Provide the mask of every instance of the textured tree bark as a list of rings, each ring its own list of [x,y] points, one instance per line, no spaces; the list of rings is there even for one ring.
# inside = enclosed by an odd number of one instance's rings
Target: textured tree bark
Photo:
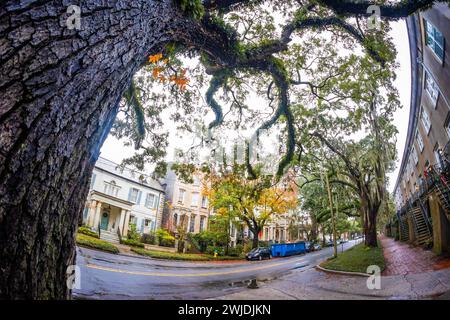
[[[378,209],[371,208],[367,210],[367,215],[365,221],[366,222],[365,229],[365,245],[371,247],[376,247],[378,246],[377,237],[377,232],[376,223],[377,219]]]
[[[17,1],[4,1],[0,6],[0,94],[0,299],[68,299],[71,293],[66,284],[66,267],[75,263],[75,230],[87,195],[90,176],[101,147],[115,118],[122,93],[129,83],[130,79],[149,54],[159,52],[163,44],[176,38],[178,30],[185,28],[180,13],[171,0],[134,0],[72,1],[81,8],[81,30],[70,30],[66,24],[70,1]]]

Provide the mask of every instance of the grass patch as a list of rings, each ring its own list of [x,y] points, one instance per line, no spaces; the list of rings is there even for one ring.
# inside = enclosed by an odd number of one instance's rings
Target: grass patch
[[[84,226],[78,228],[78,233],[84,234],[95,238],[99,238],[99,237],[98,233],[93,231],[86,227],[82,227]]]
[[[385,262],[381,245],[382,244],[378,243],[378,248],[373,248],[367,247],[362,243],[355,246],[347,250],[342,253],[338,253],[338,258],[333,258],[321,263],[320,266],[327,269],[341,271],[354,272],[367,273],[367,267],[371,265],[376,265],[380,267],[382,272],[385,268]]]
[[[130,239],[124,239],[119,242],[122,244],[123,244],[135,247],[144,248],[145,246],[145,244],[139,241]]]
[[[118,248],[110,243],[90,236],[83,234],[77,234],[76,239],[77,244],[81,246],[99,250],[104,251],[111,253],[117,254],[119,252]]]
[[[159,251],[149,250],[138,248],[131,248],[131,252],[132,251],[140,255],[161,259],[177,260],[190,261],[202,261],[221,260],[219,261],[228,260],[237,260],[242,259],[238,257],[220,256],[215,258],[211,255],[199,254],[177,253],[165,252]]]

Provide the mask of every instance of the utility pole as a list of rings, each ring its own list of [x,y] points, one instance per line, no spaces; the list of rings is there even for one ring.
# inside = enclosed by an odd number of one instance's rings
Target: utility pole
[[[333,236],[334,252],[334,258],[337,258],[337,245],[336,232],[335,219],[333,209],[333,203],[330,185],[329,186],[328,172],[326,172],[325,176],[327,188],[328,196],[329,200],[331,217],[332,221]]]

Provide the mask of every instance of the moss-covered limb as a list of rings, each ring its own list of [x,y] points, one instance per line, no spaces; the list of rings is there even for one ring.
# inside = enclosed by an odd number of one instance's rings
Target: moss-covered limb
[[[445,2],[450,3],[449,1],[419,0],[404,0],[397,3],[388,3],[380,5],[379,6],[381,10],[381,16],[386,18],[397,19],[406,17],[417,11],[429,8],[436,2]],[[358,0],[317,0],[320,4],[328,7],[338,14],[345,16],[369,16],[372,14],[367,12],[367,10],[370,4],[376,4],[374,0],[372,3],[366,2],[362,2]]]
[[[245,161],[246,169],[250,179],[257,179],[257,176],[253,167],[250,162],[250,145],[247,141],[246,143],[245,150]]]
[[[139,149],[143,140],[144,140],[146,131],[145,130],[145,119],[144,110],[137,92],[138,89],[135,84],[134,80],[132,80],[129,87],[124,94],[125,102],[126,100],[127,105],[133,109],[135,117],[134,122],[136,126],[135,129],[137,136],[135,143],[135,149]]]
[[[227,12],[233,10],[235,10],[242,6],[249,5],[257,4],[263,2],[262,0],[203,0],[203,4],[206,9],[213,10],[219,10],[222,12]]]
[[[210,82],[210,85],[206,93],[206,101],[213,111],[215,115],[215,120],[210,123],[208,127],[210,129],[220,125],[223,121],[223,113],[222,108],[219,103],[215,100],[214,96],[217,91],[225,84],[229,76],[229,72],[222,70],[223,71],[216,72],[213,76]]]
[[[175,0],[180,6],[183,11],[187,14],[195,19],[201,19],[205,13],[205,9],[202,3],[202,0]]]

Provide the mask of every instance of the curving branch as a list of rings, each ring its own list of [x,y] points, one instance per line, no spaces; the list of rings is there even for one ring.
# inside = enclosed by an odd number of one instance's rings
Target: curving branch
[[[431,7],[434,3],[441,2],[445,2],[450,3],[450,1],[422,0],[404,0],[397,3],[389,3],[381,5],[376,3],[376,1],[345,0],[318,0],[319,3],[331,9],[336,13],[343,16],[369,16],[372,14],[367,12],[368,7],[375,4],[379,6],[381,10],[381,16],[386,18],[397,19],[404,18],[420,10],[424,10]]]
[[[210,129],[220,125],[223,121],[223,113],[222,108],[219,104],[214,98],[215,93],[219,90],[219,88],[223,86],[228,78],[228,73],[221,71],[223,72],[218,72],[214,74],[210,82],[210,85],[206,93],[206,101],[211,108],[215,114],[215,120],[210,123],[208,127]]]

